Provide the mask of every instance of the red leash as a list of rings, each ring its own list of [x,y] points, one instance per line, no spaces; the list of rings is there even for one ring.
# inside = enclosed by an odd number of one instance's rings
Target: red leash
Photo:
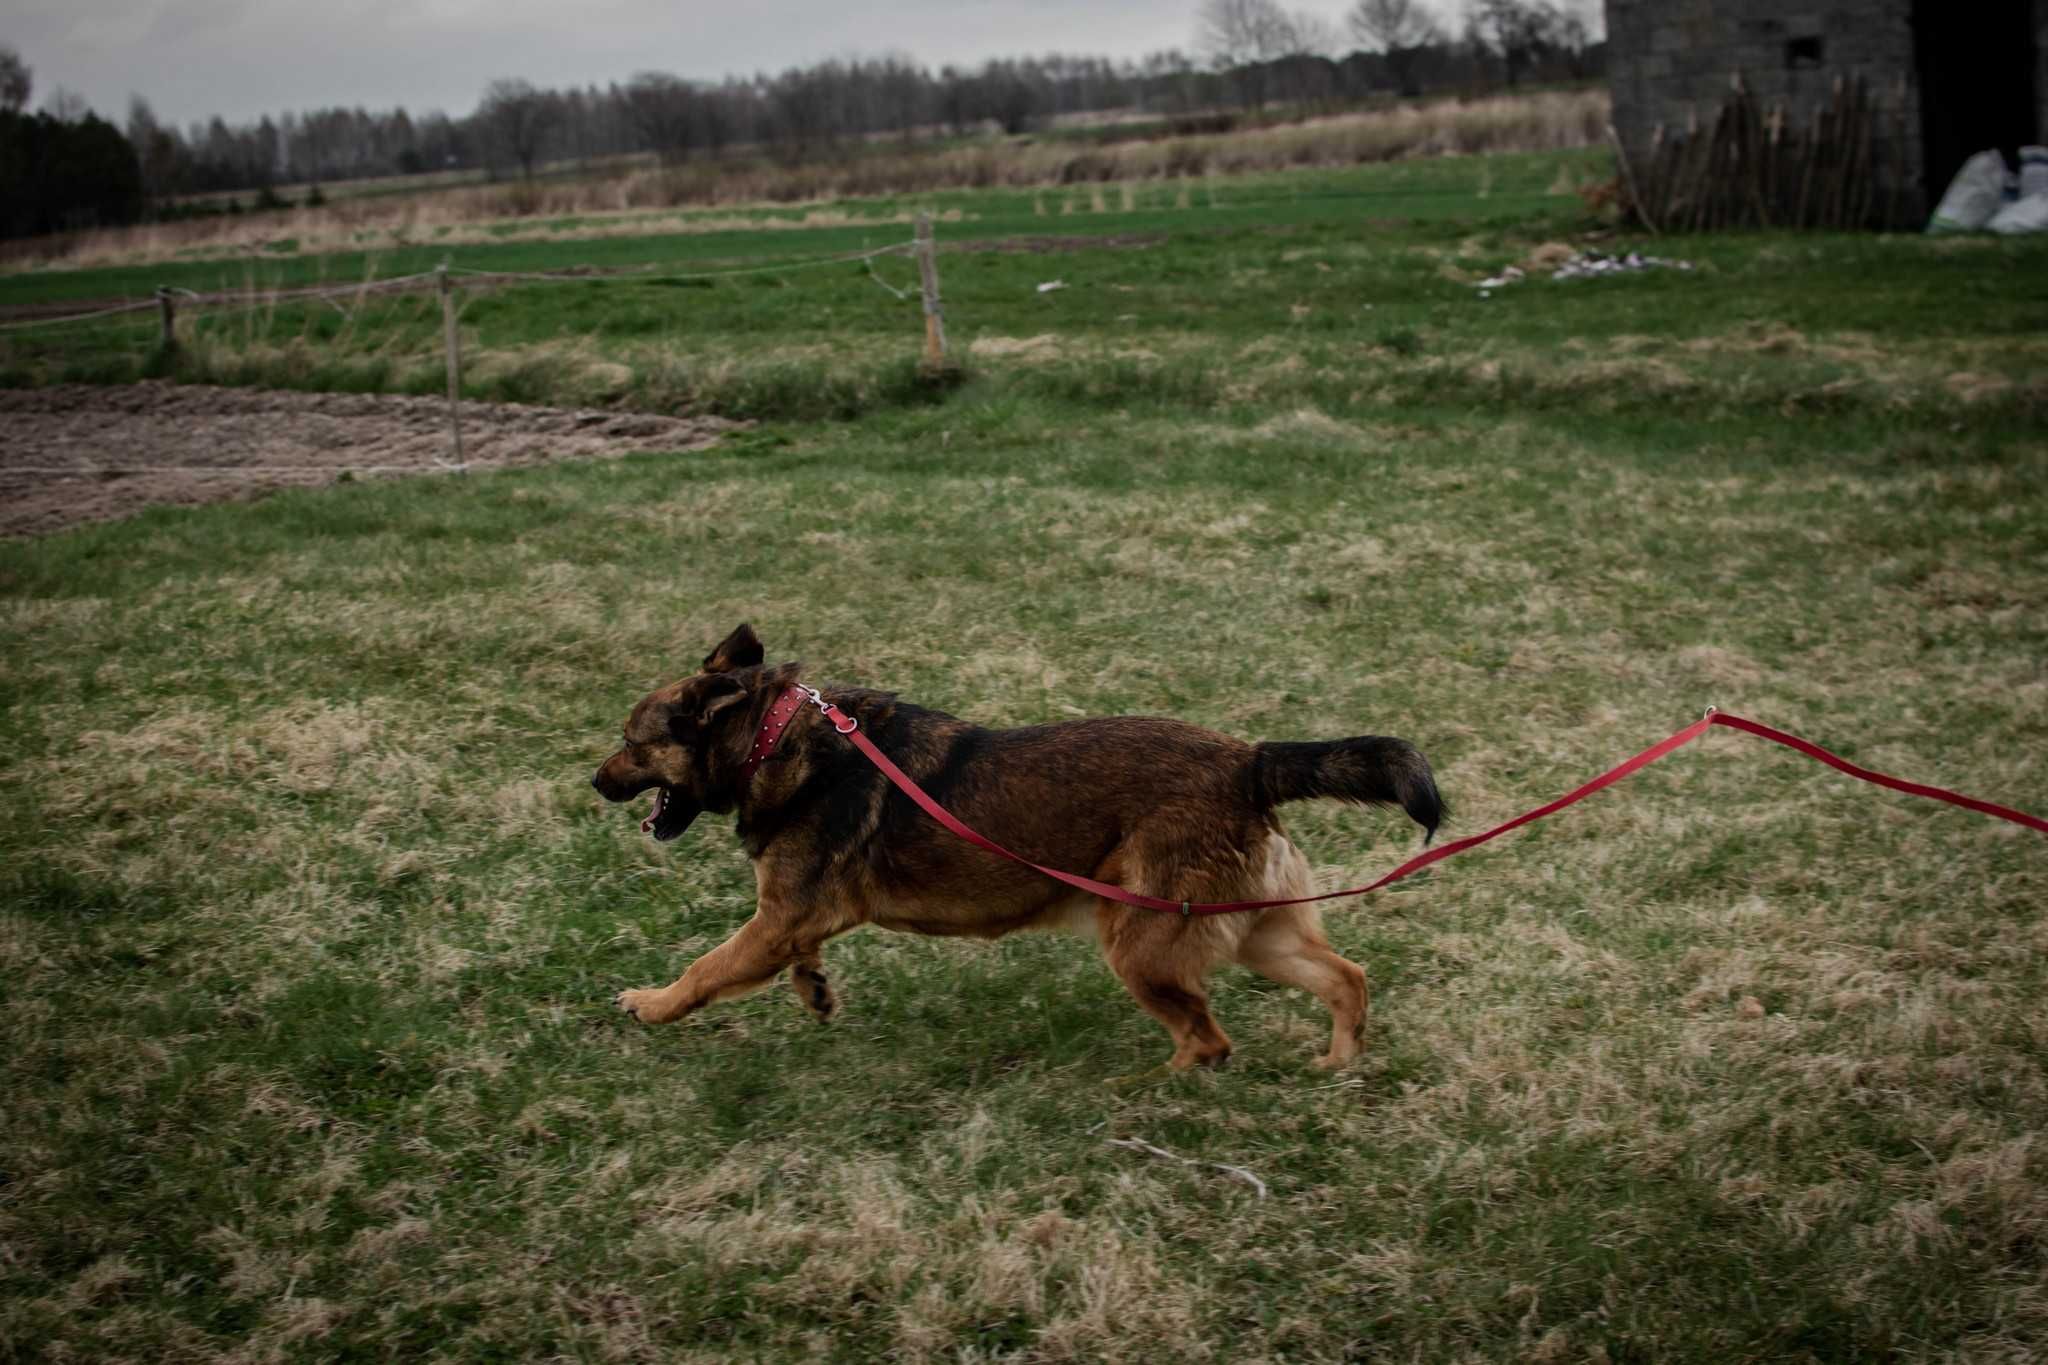
[[[1860,767],[1808,741],[1764,725],[1712,709],[1704,717],[1563,796],[1486,831],[1426,850],[1368,885],[1298,898],[1218,903],[1178,902],[1142,895],[1086,877],[1036,863],[1009,850],[973,830],[944,809],[861,732],[856,722],[812,689],[798,685],[791,690],[800,692],[905,795],[952,833],[978,847],[1074,887],[1117,902],[1188,917],[1228,914],[1367,894],[1444,859],[1479,846],[1520,827],[1569,807],[1694,741],[1715,726],[1727,726],[1754,734],[1812,757],[1864,781],[1973,810],[2048,834],[2048,820],[1947,790],[1910,782]]]

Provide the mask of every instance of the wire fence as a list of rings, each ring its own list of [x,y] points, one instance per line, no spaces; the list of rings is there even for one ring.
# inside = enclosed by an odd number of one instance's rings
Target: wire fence
[[[159,306],[155,299],[142,302],[115,306],[78,314],[49,318],[33,319],[4,323],[0,323],[0,331],[18,331],[49,327],[58,327],[147,310],[156,310]]]
[[[915,240],[850,253],[700,271],[608,270],[590,266],[574,266],[554,271],[524,272],[446,265],[445,272],[485,284],[588,283],[656,284],[771,274],[839,265],[866,265],[869,277],[900,300],[908,300],[909,293],[890,284],[874,271],[873,261],[886,256],[911,253],[918,248]],[[352,284],[264,290],[256,299],[247,294],[209,296],[177,286],[160,290],[156,298],[73,314],[0,323],[0,333],[59,327],[162,309],[162,295],[173,294],[210,317],[231,316],[291,302],[320,301],[331,303],[354,297],[430,288],[442,275],[439,269],[379,280],[367,280]]]
[[[857,251],[703,270],[664,270],[654,266],[617,270],[580,265],[547,271],[506,271],[444,264],[430,271],[345,285],[313,286],[208,296],[182,287],[159,287],[154,298],[66,315],[0,323],[0,332],[11,333],[105,321],[154,310],[159,313],[164,349],[176,349],[179,304],[207,319],[226,318],[296,302],[324,302],[352,318],[344,300],[434,288],[440,294],[444,325],[449,420],[454,459],[436,456],[426,465],[290,466],[228,465],[149,465],[33,466],[0,462],[0,478],[104,478],[150,473],[181,473],[227,477],[258,477],[288,474],[466,472],[460,410],[461,352],[453,276],[479,287],[585,284],[648,285],[767,275],[830,267],[863,266],[867,278],[902,302],[913,294],[890,283],[874,268],[877,259],[908,254],[917,260],[925,321],[927,363],[943,363],[944,349],[935,259],[936,249],[929,216],[920,214],[914,239]]]
[[[659,283],[773,273],[814,267],[864,263],[890,254],[907,253],[916,247],[914,240],[868,250],[831,256],[784,261],[756,266],[688,272],[597,274],[588,269],[566,272],[510,272],[450,266],[450,273],[484,278],[540,282],[590,282],[594,280],[608,280],[635,283]]]

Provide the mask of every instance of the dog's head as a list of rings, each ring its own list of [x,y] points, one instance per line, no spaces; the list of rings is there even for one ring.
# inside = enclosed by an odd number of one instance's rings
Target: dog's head
[[[642,824],[643,830],[662,842],[678,837],[703,810],[729,811],[734,803],[733,779],[747,748],[752,729],[743,728],[762,679],[763,646],[750,625],[742,624],[707,656],[698,673],[650,693],[635,705],[624,726],[622,747],[600,766],[591,783],[607,801],[623,802],[653,788],[656,793],[652,812]],[[775,673],[794,672],[794,666],[779,666]]]

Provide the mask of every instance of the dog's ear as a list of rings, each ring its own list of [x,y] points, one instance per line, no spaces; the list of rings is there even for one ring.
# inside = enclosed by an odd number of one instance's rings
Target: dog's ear
[[[759,665],[765,657],[764,647],[750,624],[742,623],[705,658],[701,671],[708,674],[728,673],[736,669]]]
[[[722,713],[747,700],[750,694],[742,683],[728,674],[714,674],[704,679],[696,686],[687,688],[670,709],[667,718],[669,731],[674,738],[685,741],[716,721]]]

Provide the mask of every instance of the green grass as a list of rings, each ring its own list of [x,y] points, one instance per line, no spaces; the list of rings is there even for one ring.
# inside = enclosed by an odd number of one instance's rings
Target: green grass
[[[2039,811],[2048,727],[2048,447],[2040,433],[2041,247],[1745,237],[1656,243],[1699,270],[1476,293],[1442,272],[1488,273],[1571,223],[1286,223],[1273,215],[1132,250],[947,257],[948,326],[971,360],[957,388],[915,385],[915,316],[862,277],[665,291],[575,284],[472,299],[478,393],[575,394],[574,365],[626,364],[625,402],[704,405],[764,419],[711,452],[284,494],[254,505],[168,511],[0,548],[0,1075],[0,1352],[13,1357],[276,1358],[1828,1360],[2029,1359],[2048,1349],[2044,845],[2031,833],[1861,785],[1749,738],[1721,732],[1570,812],[1327,916],[1376,989],[1369,1059],[1337,1078],[1307,1067],[1327,1028],[1313,1001],[1231,971],[1216,981],[1233,1066],[1133,1090],[1106,1084],[1163,1059],[1168,1044],[1081,942],[1028,937],[980,946],[862,932],[829,947],[841,1017],[821,1028],[780,988],[670,1029],[644,1030],[607,1009],[616,988],[662,983],[748,915],[753,875],[716,820],[658,848],[587,787],[628,705],[743,618],[821,677],[872,684],[992,724],[1118,711],[1171,713],[1252,738],[1394,732],[1432,755],[1463,835],[1545,800],[1717,704],[1811,737],[1862,763]],[[341,384],[377,355],[369,322],[192,351],[205,364]],[[1413,850],[1399,816],[1300,806],[1288,826],[1331,885],[1361,881]],[[1106,1145],[1122,1135],[1257,1172],[1273,1193]],[[10,349],[12,383],[88,362]]]
[[[1546,240],[1573,239],[1586,228],[1576,198],[1542,193],[1564,157],[1506,157],[1372,167],[1196,185],[1192,207],[1058,215],[1056,192],[940,196],[932,206],[961,215],[942,225],[942,283],[951,338],[971,368],[998,371],[1005,393],[1121,410],[1135,403],[1174,413],[1190,403],[1308,404],[1330,413],[1477,401],[1579,410],[1947,407],[1956,373],[2008,386],[1997,405],[2031,411],[2048,315],[2039,244],[1781,236],[1629,243],[1695,262],[1698,270],[1559,284],[1536,277],[1481,298],[1475,284]],[[465,392],[479,398],[562,403],[602,402],[764,419],[852,418],[929,401],[910,373],[923,328],[909,261],[882,261],[701,278],[593,279],[464,292]],[[193,287],[226,289],[247,276],[255,305],[203,313],[189,323],[176,358],[159,354],[153,313],[108,324],[0,333],[0,385],[152,378],[309,388],[432,393],[445,383],[439,303],[431,293],[322,302],[264,302],[263,271],[281,285],[394,277],[429,265],[429,253],[302,258],[262,267],[190,266]],[[888,244],[903,226],[512,243],[466,250],[457,259],[482,270],[663,263],[664,272],[744,268]],[[139,286],[134,270],[0,278],[0,304],[45,298],[52,289],[105,298]],[[1031,234],[1064,238],[1058,251],[973,250]],[[892,201],[854,201],[846,212],[877,217],[909,207]],[[1428,211],[1386,217],[1407,186]]]
[[[1556,153],[1399,163],[1229,179],[1214,177],[1117,185],[943,192],[909,198],[875,197],[827,207],[852,221],[794,229],[821,210],[817,205],[679,210],[662,216],[691,228],[663,235],[575,236],[606,229],[607,219],[579,216],[497,223],[488,230],[505,234],[558,233],[559,239],[437,242],[430,227],[420,245],[395,250],[301,255],[290,249],[248,260],[194,260],[86,270],[49,269],[0,276],[0,305],[150,296],[160,284],[208,293],[339,284],[414,274],[446,261],[476,270],[543,271],[579,266],[618,270],[638,267],[721,268],[857,252],[909,238],[908,224],[891,220],[926,209],[941,217],[939,232],[946,243],[985,241],[1018,236],[1178,233],[1247,225],[1358,227],[1371,218],[1435,223],[1528,218],[1578,201],[1548,192],[1560,174],[1592,177],[1598,157],[1575,150]],[[783,230],[725,226],[739,221]]]

